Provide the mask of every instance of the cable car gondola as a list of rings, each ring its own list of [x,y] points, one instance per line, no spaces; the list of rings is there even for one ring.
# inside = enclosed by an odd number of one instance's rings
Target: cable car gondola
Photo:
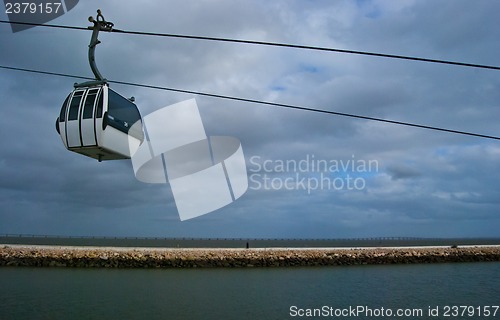
[[[106,160],[129,159],[131,155],[131,150],[136,150],[144,139],[141,116],[137,107],[133,102],[133,98],[127,99],[111,89],[96,67],[94,57],[95,47],[99,42],[97,38],[99,30],[110,31],[114,24],[105,21],[99,9],[96,22],[91,16],[88,20],[94,23],[92,38],[89,47],[89,61],[96,80],[74,85],[75,89],[68,96],[64,102],[56,122],[56,130],[60,135],[64,145],[69,150],[99,160]]]
[[[95,86],[78,87],[66,98],[56,124],[56,128],[61,137],[64,145],[67,149],[96,159],[100,161],[105,160],[127,159],[131,157],[130,150],[136,150],[145,138],[141,126],[132,126],[142,119],[135,104],[112,90],[105,84]]]

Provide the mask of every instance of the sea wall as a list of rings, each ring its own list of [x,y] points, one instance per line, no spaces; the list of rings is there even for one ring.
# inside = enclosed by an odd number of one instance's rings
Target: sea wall
[[[169,268],[268,267],[321,266],[379,264],[404,264],[427,263],[500,261],[500,247],[470,247],[448,248],[387,248],[365,249],[190,249],[122,248],[70,247],[19,246],[0,245],[0,266],[58,267],[99,268]]]

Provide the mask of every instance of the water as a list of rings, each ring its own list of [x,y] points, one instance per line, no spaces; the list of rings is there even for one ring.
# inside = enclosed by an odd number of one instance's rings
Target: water
[[[262,319],[287,319],[307,317],[292,317],[290,307],[295,306],[300,309],[329,307],[333,310],[361,306],[366,306],[373,309],[404,308],[421,309],[424,316],[407,317],[426,319],[429,307],[440,307],[441,316],[433,319],[460,319],[461,317],[443,317],[445,306],[472,306],[476,308],[500,304],[500,263],[457,263],[452,264],[327,267],[316,268],[220,269],[100,269],[38,268],[0,268],[0,319]],[[462,317],[466,319],[478,319],[476,310],[474,317]],[[358,318],[371,318],[361,313]],[[495,316],[500,318],[500,309]]]
[[[487,245],[500,245],[500,238],[413,238],[401,237],[379,238],[344,239],[252,239],[204,238],[141,238],[127,237],[123,238],[117,237],[76,237],[28,235],[5,235],[0,234],[0,244],[50,245],[55,246],[96,246],[119,247],[142,247],[183,248],[245,248],[247,244],[252,248],[289,247],[287,248],[336,247],[383,247],[416,246]]]

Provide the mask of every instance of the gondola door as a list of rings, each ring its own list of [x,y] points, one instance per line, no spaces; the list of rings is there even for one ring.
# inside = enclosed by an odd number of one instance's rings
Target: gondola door
[[[84,89],[80,91],[76,91],[73,93],[67,114],[66,129],[66,134],[67,144],[68,148],[81,147],[82,143],[80,133],[80,109],[85,91]]]
[[[81,138],[82,146],[97,146],[96,138],[95,121],[94,122],[95,107],[97,99],[99,92],[100,88],[95,88],[88,90],[85,96],[85,100],[82,105],[81,110],[81,117],[80,126]]]

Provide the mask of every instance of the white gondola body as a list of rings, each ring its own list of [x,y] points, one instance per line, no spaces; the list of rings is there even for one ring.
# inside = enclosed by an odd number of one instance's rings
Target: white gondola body
[[[69,150],[101,161],[106,160],[129,159],[132,151],[137,149],[144,139],[142,125],[131,127],[138,121],[142,121],[140,114],[135,104],[116,93],[106,85],[77,88],[66,98],[56,123],[56,128],[62,139],[64,146]]]

